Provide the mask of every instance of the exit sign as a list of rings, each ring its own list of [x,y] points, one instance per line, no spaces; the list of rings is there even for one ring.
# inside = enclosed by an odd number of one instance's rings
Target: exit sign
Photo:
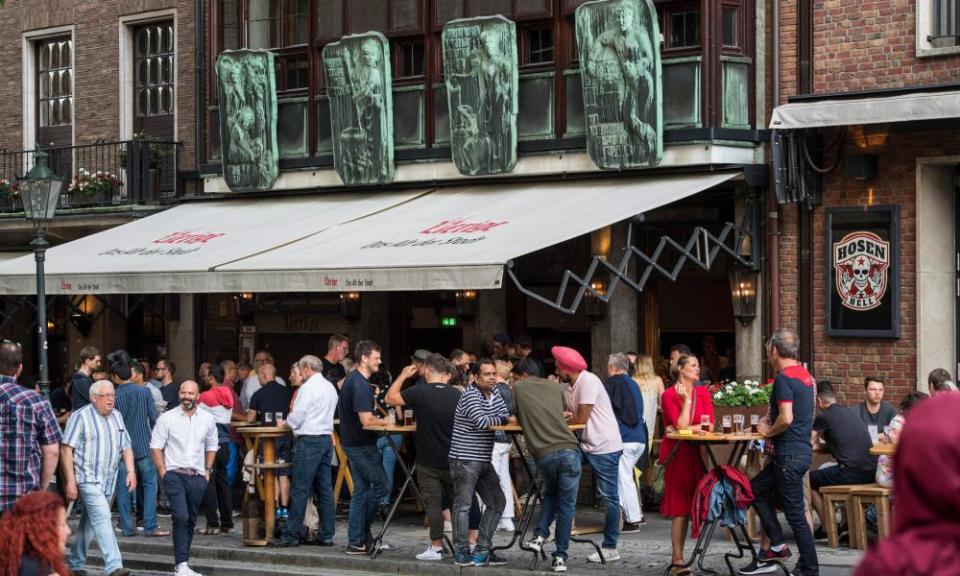
[[[454,316],[445,316],[441,318],[441,326],[446,327],[456,327],[458,324],[458,319]]]

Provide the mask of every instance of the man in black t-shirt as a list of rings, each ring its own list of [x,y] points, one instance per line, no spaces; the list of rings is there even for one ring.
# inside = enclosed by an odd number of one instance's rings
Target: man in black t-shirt
[[[429,354],[423,359],[425,384],[413,386],[401,391],[405,378],[398,378],[392,385],[386,395],[386,402],[393,406],[410,407],[416,412],[417,432],[415,436],[417,475],[423,497],[429,525],[431,544],[425,551],[416,557],[420,560],[443,560],[443,533],[442,498],[444,493],[452,501],[454,486],[448,463],[448,457],[453,429],[454,416],[461,394],[459,390],[446,384],[448,379],[446,358],[438,354]],[[404,374],[412,376],[418,368],[412,364],[404,370]]]
[[[350,343],[348,338],[341,334],[333,334],[328,341],[328,352],[321,360],[323,364],[322,376],[337,387],[338,393],[342,384],[342,380],[346,377],[346,371],[342,363],[349,351],[349,347]]]
[[[876,476],[877,458],[868,454],[873,442],[856,408],[837,405],[832,385],[827,380],[817,383],[817,399],[820,413],[816,418],[813,426],[815,443],[821,437],[826,443],[826,447],[838,464],[810,472],[810,481],[812,492],[812,503],[823,525],[824,511],[822,498],[819,493],[819,489],[826,486],[873,483]]]
[[[358,366],[345,378],[340,399],[340,439],[347,456],[354,483],[354,489],[350,504],[347,554],[367,554],[373,541],[371,526],[377,515],[380,501],[387,488],[386,477],[377,447],[378,433],[363,428],[367,426],[386,426],[389,422],[376,416],[375,398],[369,378],[379,370],[381,362],[380,346],[371,341],[360,341],[356,346],[355,356]]]
[[[799,576],[819,576],[819,565],[812,532],[804,514],[803,479],[811,464],[812,452],[811,438],[814,409],[814,379],[798,361],[799,339],[793,331],[779,327],[774,333],[766,347],[767,358],[772,368],[777,372],[770,398],[770,424],[761,423],[758,432],[774,445],[774,460],[750,481],[755,497],[753,505],[771,543],[770,548],[757,556],[756,560],[740,570],[740,574],[757,574],[777,571],[771,561],[781,561],[790,556],[772,500],[778,498],[797,543],[800,558],[793,574]]]
[[[884,395],[884,383],[876,377],[866,377],[864,381],[864,400],[859,406],[858,414],[865,426],[876,425],[878,436],[885,433],[886,428],[898,413],[897,409],[891,404],[883,399]]]
[[[80,369],[73,375],[71,386],[71,400],[72,410],[76,411],[90,403],[89,389],[93,383],[92,374],[101,367],[101,356],[100,352],[97,348],[88,346],[81,349],[80,354]]]
[[[289,412],[292,396],[292,389],[276,381],[276,367],[268,362],[258,366],[257,375],[260,381],[266,383],[252,395],[249,407],[246,413],[247,421],[265,423],[264,414],[271,414],[271,425],[281,420],[286,420]],[[278,513],[280,517],[286,517],[290,491],[290,481],[289,477],[291,469],[289,467],[277,469],[279,488],[279,506]],[[278,462],[292,463],[292,455],[291,442],[288,437],[276,438],[275,446]]]

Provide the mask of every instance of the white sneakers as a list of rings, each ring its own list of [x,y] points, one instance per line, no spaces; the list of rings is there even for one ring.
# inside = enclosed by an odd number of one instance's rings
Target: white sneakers
[[[551,565],[551,570],[554,572],[567,572],[567,566],[565,560],[561,558],[554,556]]]
[[[175,576],[204,576],[201,574],[196,572],[190,568],[186,562],[176,565],[174,573]]]
[[[512,518],[506,518],[505,519],[501,519],[497,527],[497,531],[502,532],[515,532],[515,526]]]
[[[443,548],[436,548],[430,545],[425,551],[417,555],[416,554],[416,559],[423,561],[438,561],[443,560]]]
[[[617,561],[621,559],[619,553],[617,549],[609,549],[603,548],[601,549],[603,556],[603,558],[606,562]],[[601,557],[599,553],[595,552],[588,557],[588,562],[595,563],[601,563]]]

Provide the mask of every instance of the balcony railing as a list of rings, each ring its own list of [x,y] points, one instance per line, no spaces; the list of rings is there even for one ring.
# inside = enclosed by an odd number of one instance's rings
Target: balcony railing
[[[182,194],[182,184],[178,179],[180,143],[172,142],[131,140],[42,149],[48,154],[48,165],[59,176],[63,177],[65,182],[57,209],[90,208],[143,205],[159,205],[175,202]],[[0,151],[0,213],[22,212],[18,179],[23,178],[33,165],[36,150],[20,151]]]

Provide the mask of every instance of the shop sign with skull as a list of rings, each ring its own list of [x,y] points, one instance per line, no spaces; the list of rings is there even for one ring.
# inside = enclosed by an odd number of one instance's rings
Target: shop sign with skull
[[[858,231],[847,235],[833,245],[834,266],[836,274],[835,286],[844,307],[856,311],[866,311],[879,307],[887,290],[888,284],[890,257],[890,243],[871,232]]]

